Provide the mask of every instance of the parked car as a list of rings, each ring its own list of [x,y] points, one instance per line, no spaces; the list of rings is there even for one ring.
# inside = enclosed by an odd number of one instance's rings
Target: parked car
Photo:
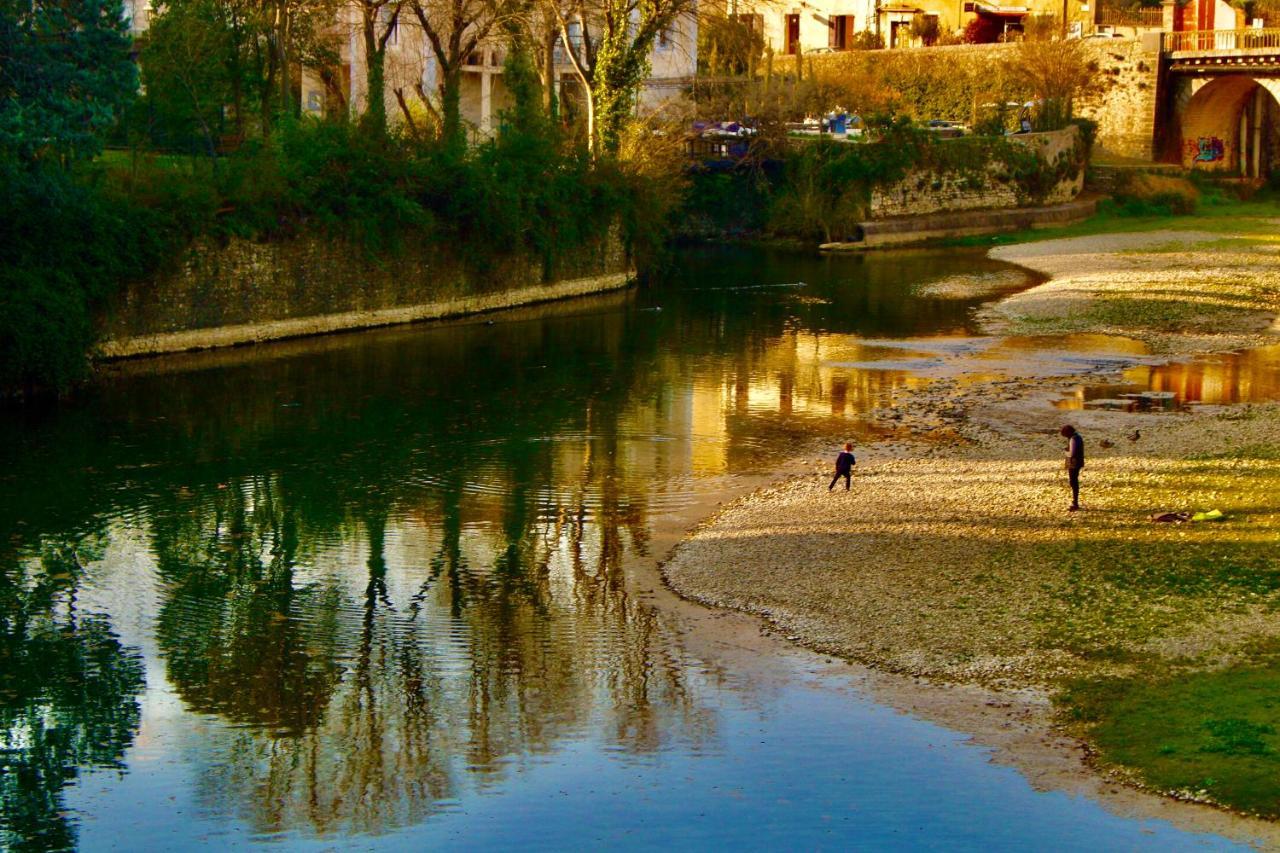
[[[956,138],[964,135],[966,131],[963,125],[947,120],[935,119],[927,122],[925,126],[926,129],[941,138]]]

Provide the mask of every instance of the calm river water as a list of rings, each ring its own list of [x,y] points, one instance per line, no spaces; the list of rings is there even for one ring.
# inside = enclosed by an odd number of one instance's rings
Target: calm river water
[[[744,672],[704,651],[678,613],[653,603],[655,529],[814,440],[869,436],[862,416],[920,378],[910,360],[972,343],[970,286],[1012,291],[1028,284],[1019,271],[970,254],[892,254],[834,259],[742,249],[689,251],[678,275],[651,288],[486,322],[351,335],[124,365],[74,406],[0,419],[0,846],[81,849],[220,848],[262,841],[333,848],[668,846],[1158,849],[1225,847],[1226,841],[1111,814],[1093,801],[1040,791],[959,734],[884,708],[789,656]]]

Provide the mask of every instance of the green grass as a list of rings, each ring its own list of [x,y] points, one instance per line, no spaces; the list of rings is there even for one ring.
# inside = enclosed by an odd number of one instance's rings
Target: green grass
[[[1273,648],[1270,661],[1263,665],[1148,679],[1098,679],[1074,683],[1060,698],[1072,717],[1091,724],[1090,736],[1107,762],[1132,769],[1144,783],[1159,790],[1206,798],[1238,810],[1271,818],[1280,817],[1280,668]]]
[[[1234,460],[1280,461],[1280,446],[1268,444],[1255,444],[1208,454],[1202,454],[1194,455],[1188,458],[1197,461],[1210,461],[1223,459]]]
[[[1263,219],[1280,217],[1280,202],[1269,199],[1242,201],[1224,199],[1203,203],[1196,214],[1178,216],[1162,214],[1136,216],[1127,214],[1108,200],[1101,201],[1097,214],[1084,221],[1073,225],[1047,229],[1028,229],[993,235],[954,238],[943,241],[941,245],[959,247],[994,246],[1105,234],[1154,231],[1159,230],[1190,230],[1216,232],[1231,234],[1239,233],[1243,219]]]

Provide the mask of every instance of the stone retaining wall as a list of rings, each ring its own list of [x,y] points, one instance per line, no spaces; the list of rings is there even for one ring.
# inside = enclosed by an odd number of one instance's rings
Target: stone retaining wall
[[[1101,84],[1096,95],[1082,99],[1075,105],[1077,114],[1095,121],[1098,125],[1096,145],[1105,151],[1126,157],[1149,161],[1155,154],[1155,133],[1158,104],[1159,64],[1158,41],[1134,39],[1093,39],[1089,44],[1096,57]]]
[[[618,289],[630,281],[630,262],[617,229],[605,238],[561,258],[552,277],[541,262],[521,253],[501,255],[478,264],[465,262],[438,245],[407,244],[394,251],[375,254],[347,241],[310,237],[267,243],[234,239],[222,246],[206,241],[191,247],[180,267],[150,281],[138,282],[125,289],[102,316],[98,357],[115,358],[207,348],[464,315]]]
[[[1078,128],[1070,127],[1064,130],[1008,137],[1012,142],[1030,147],[1049,168],[1061,164],[1062,176],[1045,196],[1031,197],[1003,172],[1003,163],[990,162],[983,173],[919,171],[892,185],[874,190],[871,197],[870,214],[873,219],[934,214],[949,211],[1014,208],[1031,205],[1053,205],[1069,202],[1078,195],[1083,185],[1085,167],[1084,154]],[[964,144],[961,139],[953,144]]]

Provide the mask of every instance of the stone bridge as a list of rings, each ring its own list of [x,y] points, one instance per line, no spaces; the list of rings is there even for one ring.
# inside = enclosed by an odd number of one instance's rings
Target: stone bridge
[[[1280,168],[1280,28],[1166,32],[1161,34],[1161,69],[1164,113],[1159,132],[1161,158],[1188,168],[1228,173],[1253,178],[1264,178]]]

